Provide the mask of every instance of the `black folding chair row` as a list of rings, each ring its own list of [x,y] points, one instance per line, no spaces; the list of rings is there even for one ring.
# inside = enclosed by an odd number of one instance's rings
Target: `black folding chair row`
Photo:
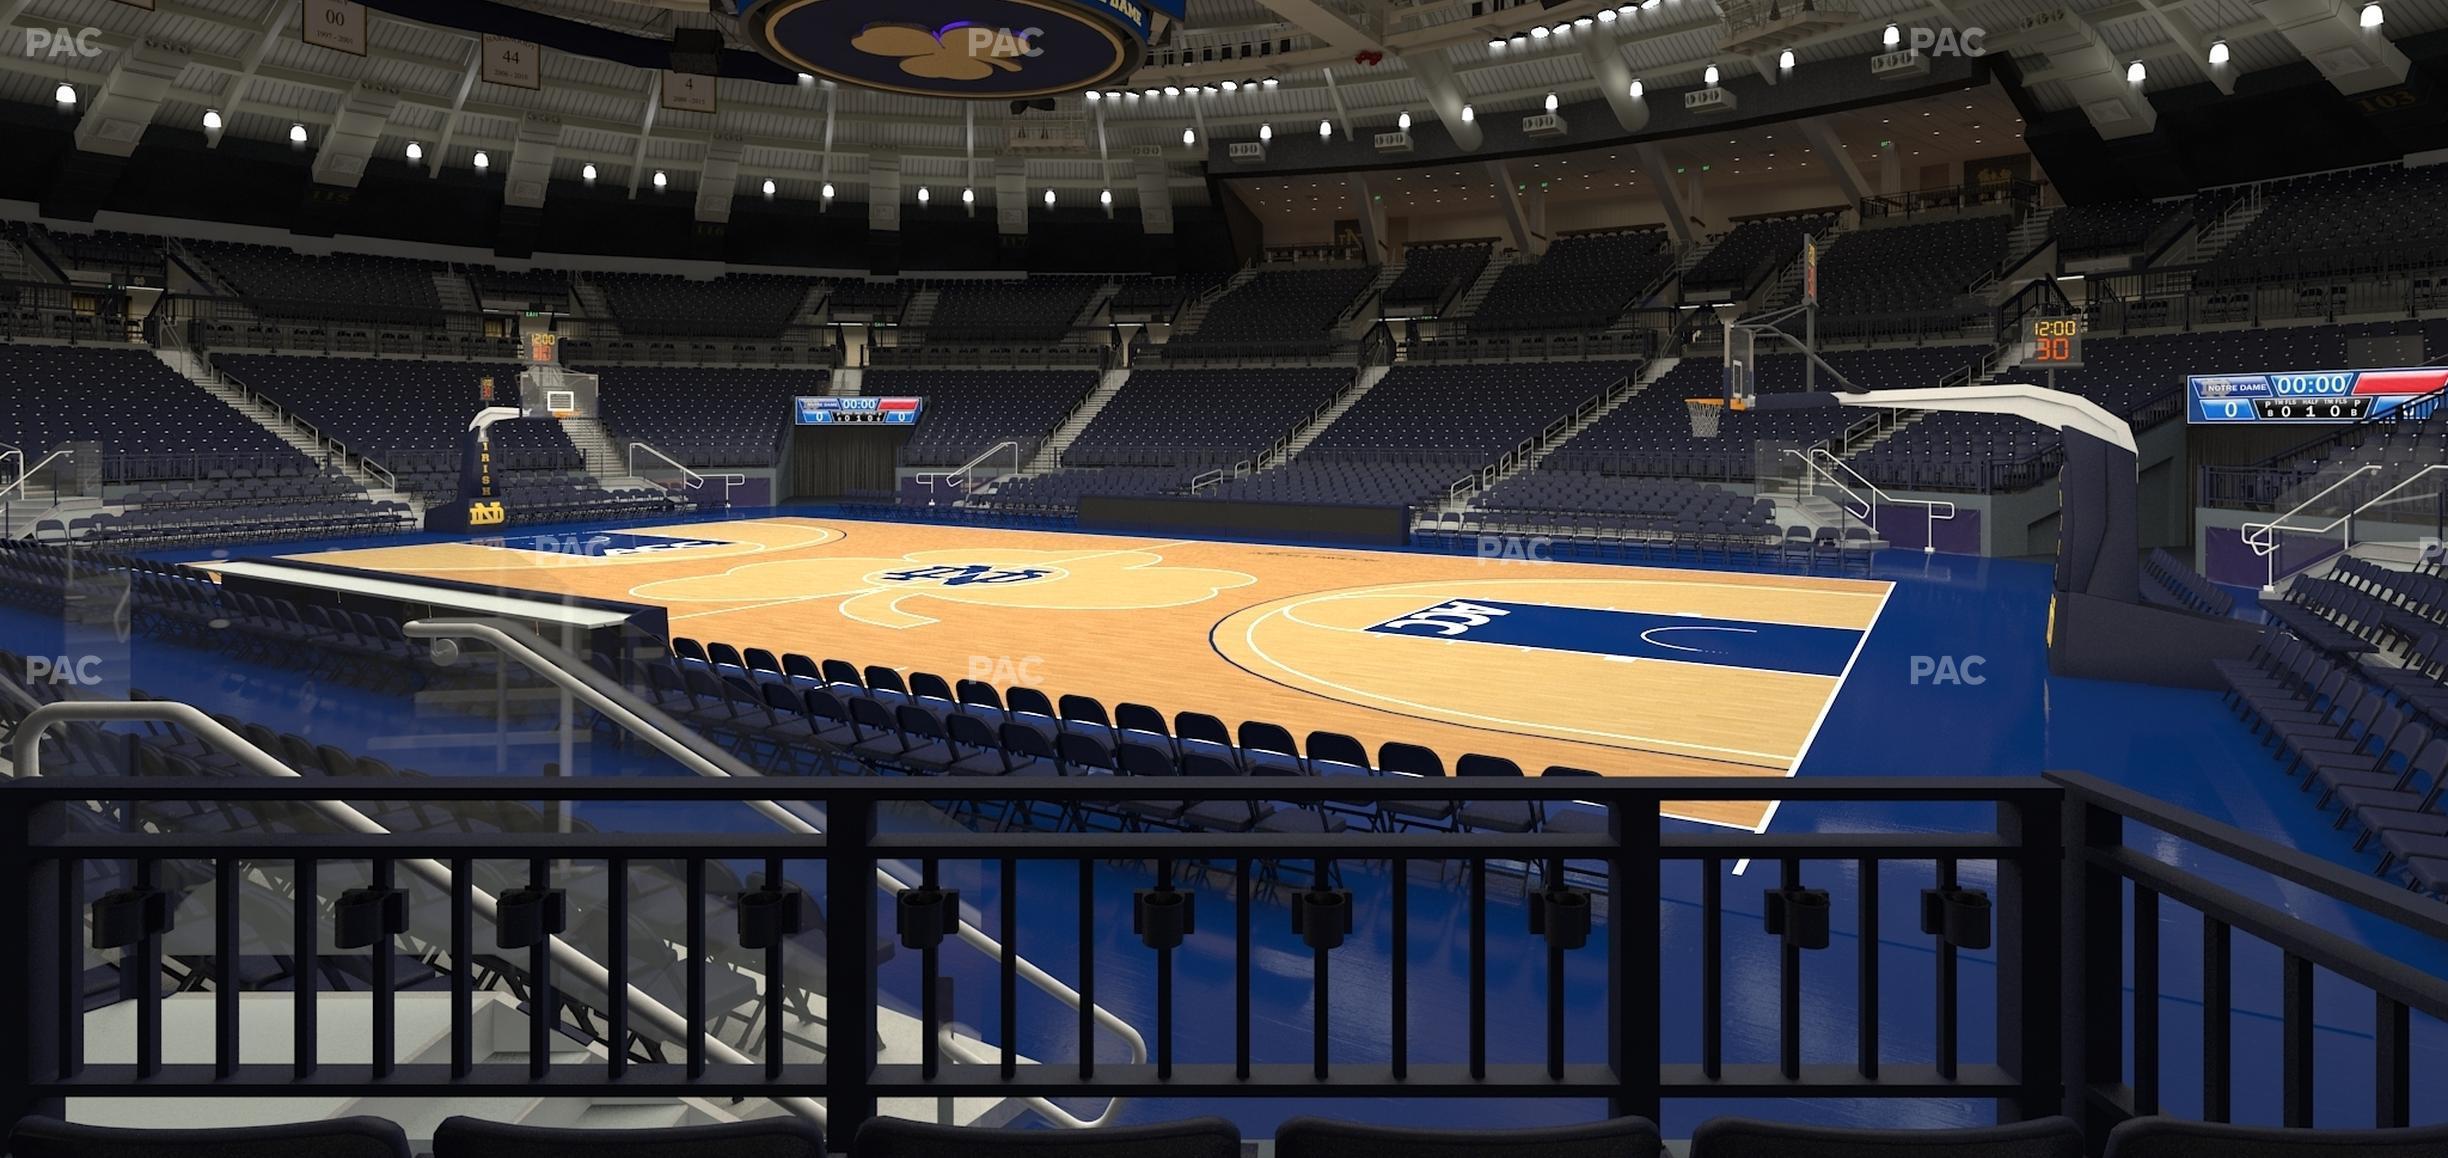
[[[2442,793],[2448,790],[2448,730],[2365,676],[2371,668],[2330,657],[2311,644],[2273,627],[2250,657],[2218,664],[2230,688],[2227,698],[2263,740],[2286,758],[2286,770],[2304,791],[2320,786],[2315,808],[2338,807],[2332,828],[2356,827],[2354,847],[2361,851],[2376,841],[2380,845],[2379,875],[2399,874],[2412,889],[2448,895],[2448,814],[2442,811]]]

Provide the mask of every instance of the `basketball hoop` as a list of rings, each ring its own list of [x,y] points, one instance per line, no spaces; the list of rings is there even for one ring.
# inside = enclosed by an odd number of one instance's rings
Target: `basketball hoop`
[[[1740,398],[1730,403],[1720,397],[1690,398],[1685,399],[1692,436],[1700,438],[1714,438],[1718,436],[1720,422],[1725,412],[1729,409],[1739,412],[1747,408]]]

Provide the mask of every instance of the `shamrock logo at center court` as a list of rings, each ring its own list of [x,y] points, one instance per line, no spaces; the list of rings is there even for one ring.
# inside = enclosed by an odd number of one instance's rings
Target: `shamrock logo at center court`
[[[927,612],[939,602],[1042,611],[1135,610],[1186,605],[1210,599],[1223,590],[1250,585],[1255,577],[1239,571],[1165,565],[1161,555],[1149,550],[1090,548],[1072,551],[961,548],[911,553],[901,557],[825,557],[749,564],[717,574],[662,580],[635,588],[634,597],[668,603],[761,603],[839,598],[842,615],[862,623],[895,628],[921,627],[939,621]]]

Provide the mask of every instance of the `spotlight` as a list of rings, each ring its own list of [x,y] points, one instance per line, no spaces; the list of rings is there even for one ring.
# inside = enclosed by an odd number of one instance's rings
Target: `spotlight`
[[[1629,94],[1632,99],[1638,100],[1644,97],[1644,84],[1640,79],[1636,78],[1629,83]]]
[[[2361,10],[2359,20],[2360,26],[2365,29],[2377,29],[2383,25],[2384,17],[2381,5],[2375,2],[2366,4]]]
[[[405,147],[405,155],[407,160],[411,162],[418,162],[423,159],[424,151],[420,143],[412,140]]]
[[[219,131],[225,126],[222,116],[217,110],[207,109],[204,114],[202,120],[203,127],[209,131]]]
[[[661,170],[656,170],[652,176],[652,186],[659,190],[666,188],[668,184],[667,174]]]
[[[1238,81],[1227,79],[1221,83],[1222,90],[1227,93],[1235,92],[1239,87]]]
[[[1163,94],[1168,97],[1178,96],[1181,91],[1178,86],[1166,85],[1163,89]]]
[[[1259,129],[1258,134],[1259,142],[1264,143],[1271,141],[1272,136],[1271,125],[1263,123]]]
[[[1318,132],[1322,142],[1331,139],[1332,130],[1332,126],[1329,120],[1322,119],[1319,124]]]
[[[1571,26],[1569,23],[1560,23],[1552,27],[1551,32],[1555,35],[1561,36],[1571,30]]]
[[[57,103],[63,107],[73,107],[77,102],[78,96],[73,84],[63,82],[57,86],[54,96]]]
[[[1550,34],[1549,30],[1543,26],[1536,26],[1530,30],[1529,35],[1535,39],[1546,39]]]
[[[797,74],[797,82],[803,86],[813,85],[816,79],[812,74],[801,72]]]
[[[1276,77],[1270,76],[1265,78],[1262,83],[1264,87],[1271,89],[1277,87],[1279,82]]]
[[[1488,46],[1491,51],[1501,51],[1505,46],[1505,41],[1501,38],[1491,38],[1488,42]]]
[[[1602,9],[1597,15],[1597,20],[1604,23],[1612,23],[1618,19],[1618,12],[1614,9]]]
[[[1057,199],[1055,191],[1049,187],[1043,194],[1043,202],[1049,209],[1054,207]]]
[[[821,198],[828,200],[832,199],[835,195],[835,187],[828,181],[823,184],[820,191]]]
[[[588,183],[594,182],[598,176],[598,171],[595,165],[587,162],[582,168],[581,172],[582,180]]]
[[[1191,146],[1195,144],[1196,140],[1196,134],[1194,129],[1190,128],[1184,128],[1182,135],[1182,143],[1186,146]]]
[[[2224,66],[2230,61],[2230,50],[2225,40],[2217,40],[2209,47],[2207,55],[2208,63],[2213,66]]]
[[[1105,189],[1100,191],[1099,198],[1100,206],[1111,208],[1113,198],[1110,189]]]
[[[1085,95],[1086,100],[1093,103],[1102,100],[1102,94],[1097,90],[1088,90]]]
[[[962,203],[966,206],[973,205],[975,200],[974,191],[973,187],[964,187],[961,196]]]
[[[293,123],[288,132],[288,138],[293,145],[304,145],[308,140],[309,136],[308,131],[302,123]]]
[[[1466,103],[1462,108],[1460,115],[1460,119],[1465,123],[1472,123],[1475,119],[1475,115],[1473,107]]]
[[[927,205],[931,199],[930,189],[926,186],[922,186],[917,190],[916,199],[921,206]]]
[[[1398,114],[1397,123],[1398,130],[1407,132],[1411,126],[1412,122],[1412,118],[1406,110]]]
[[[777,189],[776,183],[769,178],[763,181],[761,188],[762,195],[767,199],[771,199],[776,195]]]
[[[1588,16],[1583,16],[1575,19],[1572,23],[1577,28],[1587,28],[1594,23],[1593,18]]]
[[[1721,75],[1716,65],[1710,64],[1704,69],[1704,83],[1711,86],[1717,85]]]
[[[1891,50],[1897,47],[1901,41],[1901,34],[1898,26],[1891,23],[1883,30],[1882,41],[1884,47]]]
[[[2126,80],[2131,84],[2139,86],[2145,82],[2147,71],[2144,62],[2138,58],[2129,63],[2126,73]]]
[[[489,169],[490,165],[489,155],[485,152],[480,150],[475,153],[472,159],[472,165],[479,172],[483,172]]]
[[[1546,95],[1543,105],[1545,111],[1552,113],[1558,110],[1559,102],[1557,94],[1552,91]]]
[[[1509,46],[1515,49],[1519,49],[1525,46],[1527,40],[1523,34],[1517,33],[1510,37]]]
[[[1795,67],[1796,58],[1792,50],[1786,49],[1780,53],[1778,64],[1779,70],[1790,71]]]

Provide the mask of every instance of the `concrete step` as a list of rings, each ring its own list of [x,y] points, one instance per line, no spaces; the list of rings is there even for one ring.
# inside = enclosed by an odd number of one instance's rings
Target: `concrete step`
[[[1052,433],[1022,469],[1022,475],[1045,474],[1059,468],[1062,455],[1127,382],[1130,372],[1127,368],[1105,371],[1098,384],[1072,413]]]

